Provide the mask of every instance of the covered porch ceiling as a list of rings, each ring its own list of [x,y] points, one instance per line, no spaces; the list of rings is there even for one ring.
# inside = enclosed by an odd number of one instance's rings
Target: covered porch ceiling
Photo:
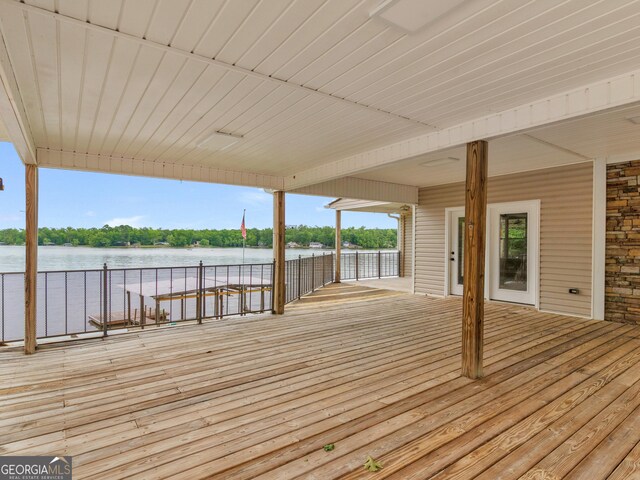
[[[490,142],[489,153],[489,176],[495,176],[584,162],[595,158],[622,159],[626,157],[640,158],[640,105],[619,107],[551,125],[533,128],[524,133],[495,138]],[[362,172],[358,176],[364,179],[401,183],[422,187],[465,181],[465,145],[455,147],[418,156]]]
[[[361,200],[346,198],[338,198],[326,205],[325,208],[341,211],[366,212],[373,213],[385,213],[389,214],[400,213],[405,213],[411,211],[411,206],[403,203],[395,202],[373,201]]]
[[[8,133],[3,121],[1,117],[0,118],[0,142],[10,142],[11,140]]]
[[[634,0],[536,1],[478,0],[451,3],[452,8],[430,17],[437,2],[425,1],[424,17],[411,32],[402,26],[417,5],[409,0],[248,0],[240,2],[171,0],[111,1],[0,0],[0,77],[0,114],[10,138],[24,162],[42,166],[225,183],[343,197],[344,189],[361,193],[357,198],[412,203],[418,187],[461,180],[464,167],[462,144],[477,139],[491,139],[490,175],[496,175],[579,162],[599,156],[632,155],[640,152],[640,126],[626,119],[640,115],[640,2]],[[425,167],[423,163],[452,157],[461,160]]]

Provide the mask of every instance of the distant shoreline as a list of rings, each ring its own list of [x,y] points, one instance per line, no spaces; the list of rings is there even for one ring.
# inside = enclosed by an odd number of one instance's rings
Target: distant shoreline
[[[39,248],[78,248],[103,249],[126,250],[131,249],[135,250],[140,249],[161,249],[182,250],[205,249],[241,249],[244,247],[232,246],[181,246],[159,245],[116,246],[102,246],[80,245],[38,245]],[[293,247],[286,247],[287,249],[300,250],[323,251],[334,251],[336,247],[322,247],[297,246]],[[245,249],[258,250],[272,250],[272,247],[262,246],[246,246]],[[354,246],[342,246],[341,250],[373,250]],[[18,245],[0,244],[0,247],[23,247],[26,245]],[[381,248],[376,250],[397,250],[394,248]]]

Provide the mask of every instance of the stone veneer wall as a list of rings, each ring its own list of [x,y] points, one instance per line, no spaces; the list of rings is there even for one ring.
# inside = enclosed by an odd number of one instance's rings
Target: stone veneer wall
[[[640,324],[640,160],[608,165],[607,170],[606,280],[605,289],[605,319],[618,322]]]

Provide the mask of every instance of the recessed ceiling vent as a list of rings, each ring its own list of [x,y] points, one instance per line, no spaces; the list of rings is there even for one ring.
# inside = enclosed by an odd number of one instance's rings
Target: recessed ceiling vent
[[[391,26],[399,29],[408,34],[415,33],[432,24],[465,2],[465,0],[382,0],[370,13],[370,17],[376,17]]]
[[[201,138],[196,144],[197,147],[220,151],[224,150],[239,142],[244,137],[237,135],[235,135],[218,131],[216,131]]]
[[[438,158],[426,161],[421,163],[420,165],[426,167],[433,167],[458,163],[460,159],[455,157],[447,157],[445,158]]]

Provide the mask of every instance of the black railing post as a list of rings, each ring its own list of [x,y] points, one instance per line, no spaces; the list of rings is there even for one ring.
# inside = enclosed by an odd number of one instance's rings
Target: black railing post
[[[198,268],[197,286],[196,303],[196,317],[199,325],[202,323],[202,307],[203,291],[202,293],[203,285],[203,262],[200,260]]]
[[[379,249],[378,254],[378,278],[381,278],[381,252]]]
[[[298,258],[297,275],[297,298],[299,299],[301,298],[302,272],[302,257],[300,254]]]
[[[359,279],[359,257],[358,252],[356,249],[355,256],[355,278],[357,282]]]
[[[402,259],[401,255],[402,255],[401,251],[399,250],[397,253],[397,276],[399,277],[401,273],[401,265]]]
[[[107,306],[108,300],[108,268],[106,262],[103,265],[103,272],[102,277],[103,283],[103,310],[102,315],[103,337],[108,335],[107,331],[108,327],[108,304]]]
[[[333,252],[329,255],[331,255],[330,266],[330,277],[329,282],[331,282],[335,281],[335,259],[336,257],[334,252]]]
[[[326,255],[327,254],[323,253],[322,260],[322,284],[323,286],[326,282]]]
[[[315,265],[315,254],[312,253],[312,273],[311,277],[312,281],[311,282],[311,290],[312,292],[315,291],[316,268]]]

